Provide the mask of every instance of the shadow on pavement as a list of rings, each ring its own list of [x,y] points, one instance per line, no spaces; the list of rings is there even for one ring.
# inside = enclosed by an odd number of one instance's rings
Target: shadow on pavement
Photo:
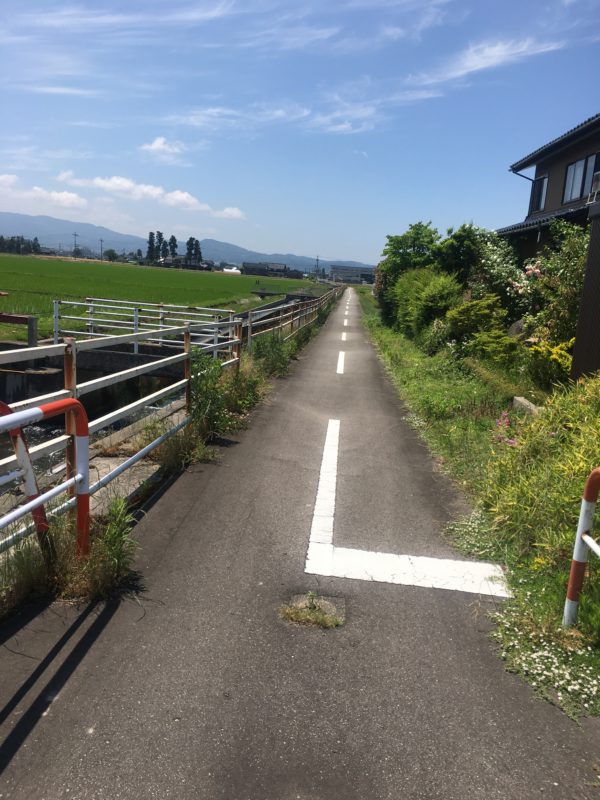
[[[25,710],[24,709],[17,722],[0,746],[0,772],[5,769],[36,725],[114,615],[122,602],[119,598],[103,603],[93,602],[88,604],[16,692],[0,710],[0,725],[8,717],[41,677],[44,672],[61,653],[69,641],[96,609],[100,609],[95,619],[77,642],[72,650]],[[21,615],[15,624],[6,626],[14,629],[16,623],[22,629],[24,620]],[[30,619],[41,611],[38,606],[32,614]],[[3,633],[3,640],[7,638]]]

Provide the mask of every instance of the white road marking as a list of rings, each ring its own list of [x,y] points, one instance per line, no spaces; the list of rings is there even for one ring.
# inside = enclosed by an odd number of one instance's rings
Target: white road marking
[[[344,341],[348,340],[347,339],[347,333],[344,331],[341,336],[341,340]]]
[[[337,374],[344,374],[345,353],[344,351],[340,351],[339,353],[337,367],[337,371],[336,369]]]
[[[456,591],[506,598],[510,596],[500,566],[490,563],[454,560],[448,559],[375,552],[339,547],[333,545],[340,421],[330,419],[328,426],[304,572],[316,575]]]
[[[347,326],[348,324],[348,320],[346,319],[344,319],[344,326]]]
[[[333,540],[333,527],[335,504],[340,420],[329,419],[324,448],[310,537],[311,543],[331,545]]]

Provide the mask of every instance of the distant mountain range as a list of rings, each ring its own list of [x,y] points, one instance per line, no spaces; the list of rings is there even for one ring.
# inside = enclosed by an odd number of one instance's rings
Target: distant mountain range
[[[67,252],[73,249],[73,233],[77,233],[77,243],[79,247],[86,248],[99,253],[102,238],[104,250],[112,248],[119,252],[135,252],[139,248],[145,253],[148,241],[142,237],[116,232],[104,227],[82,222],[68,221],[46,216],[36,216],[7,212],[0,212],[0,235],[7,236],[21,235],[29,240],[37,237],[42,246]],[[201,244],[203,257],[218,263],[222,261],[240,265],[244,262],[271,262],[287,264],[289,267],[307,272],[315,270],[315,258],[288,254],[273,253],[268,254],[252,251],[232,244],[211,239],[202,239]],[[332,264],[372,269],[374,267],[360,262],[339,260],[320,260],[320,266],[327,268]]]

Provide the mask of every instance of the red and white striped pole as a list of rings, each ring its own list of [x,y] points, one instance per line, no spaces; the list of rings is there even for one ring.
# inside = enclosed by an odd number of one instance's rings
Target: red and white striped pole
[[[589,475],[584,489],[576,537],[563,616],[563,626],[569,627],[575,624],[577,619],[579,600],[583,584],[589,553],[589,548],[583,537],[590,535],[593,527],[593,521],[600,489],[600,468],[596,468]]]
[[[52,402],[26,410],[11,413],[8,422],[11,426],[11,435],[25,425],[40,421],[71,412],[75,415],[76,472],[80,477],[76,484],[76,512],[77,554],[86,556],[89,552],[89,431],[87,414],[82,404],[77,399],[69,398]]]
[[[21,474],[27,502],[34,500],[39,496],[39,491],[25,436],[22,431],[21,427],[15,427],[8,431],[19,470]],[[52,541],[47,535],[49,528],[47,517],[43,506],[39,506],[31,511],[36,531],[39,545],[48,568],[50,568],[55,559],[56,553]],[[9,405],[0,400],[0,415],[5,416],[13,413]]]

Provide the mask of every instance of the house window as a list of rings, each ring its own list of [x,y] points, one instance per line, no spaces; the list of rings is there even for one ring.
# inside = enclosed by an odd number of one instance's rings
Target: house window
[[[547,186],[548,180],[547,175],[533,180],[530,205],[529,214],[544,210],[546,201]]]
[[[567,168],[563,202],[566,203],[580,198],[590,193],[593,174],[600,169],[600,154],[594,154],[571,164]]]

